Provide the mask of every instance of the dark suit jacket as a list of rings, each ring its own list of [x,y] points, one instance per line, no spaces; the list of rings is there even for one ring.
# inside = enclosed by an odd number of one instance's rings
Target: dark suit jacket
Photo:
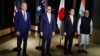
[[[23,15],[22,16],[22,11],[18,11],[20,12],[17,12],[14,19],[14,23],[15,31],[23,32],[27,31],[31,31],[31,24],[30,15],[28,11],[27,13],[27,21],[25,21]]]
[[[72,24],[70,16],[69,15],[67,16],[66,17],[64,21],[64,32],[68,33],[66,34],[71,34],[72,32],[75,33],[76,29],[76,25],[77,25],[75,17],[74,18],[73,24]]]
[[[50,24],[46,13],[45,13],[41,16],[40,23],[40,32],[43,32],[43,34],[47,34],[50,33],[55,32],[55,17],[52,13],[51,16],[51,20]]]

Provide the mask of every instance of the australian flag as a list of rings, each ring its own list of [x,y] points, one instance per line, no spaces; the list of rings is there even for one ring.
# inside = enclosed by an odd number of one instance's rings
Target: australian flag
[[[43,13],[45,12],[45,0],[38,0],[37,5],[36,13],[39,18],[42,14]]]

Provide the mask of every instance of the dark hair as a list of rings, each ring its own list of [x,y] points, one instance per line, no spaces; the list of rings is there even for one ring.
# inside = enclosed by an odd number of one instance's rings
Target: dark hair
[[[68,11],[71,11],[73,9],[74,10],[76,9],[72,8]]]
[[[47,6],[46,7],[46,8],[49,7],[53,8],[49,5]]]

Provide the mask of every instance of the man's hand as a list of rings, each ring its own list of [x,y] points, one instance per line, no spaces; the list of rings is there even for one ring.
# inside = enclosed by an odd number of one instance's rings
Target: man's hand
[[[75,32],[75,36],[79,35],[77,34],[79,33]]]
[[[77,34],[79,38],[81,35],[81,34]]]
[[[55,34],[55,32],[53,32],[52,35],[53,37]]]
[[[65,37],[67,34],[65,31],[64,33]]]
[[[43,32],[40,32],[40,35],[43,36]]]
[[[28,33],[29,37],[31,35],[31,31],[29,31]]]
[[[20,32],[18,30],[16,33],[17,36],[20,36]]]

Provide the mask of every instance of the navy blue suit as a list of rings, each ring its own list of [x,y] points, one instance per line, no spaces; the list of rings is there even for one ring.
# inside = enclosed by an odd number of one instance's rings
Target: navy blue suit
[[[65,21],[64,24],[64,32],[68,33],[67,34],[65,37],[64,50],[64,52],[71,52],[72,45],[73,39],[76,29],[76,21],[75,17],[73,17],[74,21],[73,19],[73,24],[72,24],[70,16],[68,16],[70,15],[66,16],[65,20],[63,21]],[[69,41],[69,42],[68,43],[68,41]]]
[[[18,30],[20,32],[20,36],[17,37],[17,44],[18,50],[18,54],[20,54],[20,49],[22,41],[23,39],[24,43],[23,48],[23,53],[26,53],[27,44],[28,32],[31,31],[31,25],[30,14],[27,12],[26,11],[27,18],[26,22],[22,13],[22,11],[20,11],[16,13],[14,20],[14,25],[16,33]]]
[[[43,32],[42,43],[42,51],[44,54],[45,44],[46,46],[46,51],[49,52],[51,41],[53,31],[54,33],[55,31],[55,17],[52,13],[51,16],[51,20],[50,24],[46,13],[45,13],[41,16],[40,23],[40,32]],[[46,43],[47,40],[47,45]]]

